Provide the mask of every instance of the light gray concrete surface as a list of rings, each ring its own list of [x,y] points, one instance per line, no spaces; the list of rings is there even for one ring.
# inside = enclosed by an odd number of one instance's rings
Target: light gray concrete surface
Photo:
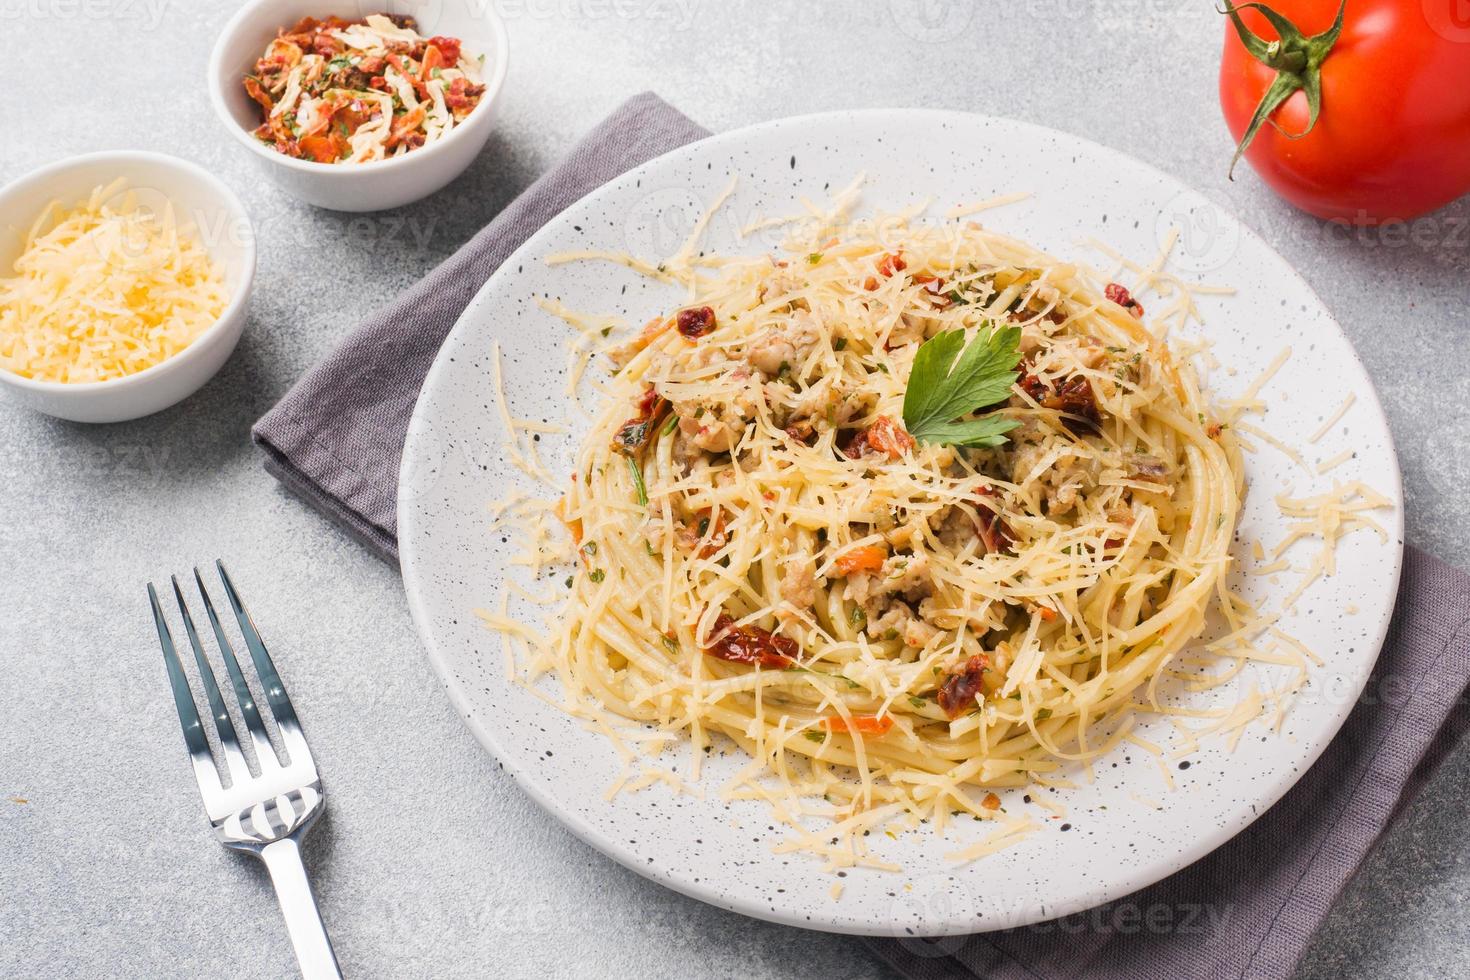
[[[1236,210],[1300,269],[1341,318],[1384,397],[1405,468],[1408,540],[1461,565],[1470,563],[1465,434],[1470,425],[1466,305],[1470,267],[1470,208],[1462,202],[1416,224],[1413,235],[1337,236],[1277,201],[1248,170],[1225,182],[1230,143],[1217,111],[1215,67],[1223,26],[1209,3],[1168,0],[1023,0],[1015,3],[660,0],[492,0],[508,19],[513,55],[501,126],[469,173],[430,200],[391,213],[352,217],[302,207],[265,185],[209,112],[203,76],[211,42],[235,5],[215,0],[0,0],[0,78],[6,101],[0,179],[91,149],[147,147],[201,162],[240,191],[259,226],[260,264],[247,335],[218,378],[182,405],[146,420],[108,427],[74,426],[8,407],[0,415],[0,976],[290,976],[294,966],[262,869],[214,844],[203,823],[148,621],[142,583],[224,555],[274,642],[330,790],[330,811],[310,850],[317,888],[347,973],[360,976],[880,977],[886,969],[851,940],[748,921],[666,892],[594,853],[523,797],[458,722],[421,652],[396,574],[275,486],[248,441],[248,426],[349,329],[456,248],[624,96],[652,87],[713,130],[828,108],[928,105],[1009,115],[1071,131],[1142,157]],[[1470,816],[1463,804],[1470,752],[1458,751],[1351,888],[1302,965],[1301,978],[1470,975]]]

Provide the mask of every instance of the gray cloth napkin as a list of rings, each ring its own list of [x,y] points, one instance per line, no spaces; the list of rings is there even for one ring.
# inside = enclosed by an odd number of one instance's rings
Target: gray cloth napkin
[[[902,974],[915,980],[1095,978],[1178,980],[1288,976],[1351,874],[1462,733],[1466,714],[1455,709],[1470,677],[1470,577],[1411,547],[1407,554],[1395,619],[1371,682],[1341,733],[1287,796],[1243,833],[1196,864],[1149,888],[1095,910],[1028,928],[932,941],[904,938],[862,940]],[[535,230],[585,193],[653,156],[708,134],[650,93],[625,103],[471,241],[394,304],[363,323],[338,350],[310,371],[253,429],[271,473],[387,560],[397,560],[395,505],[399,460],[409,415],[435,352],[464,307],[497,266]]]

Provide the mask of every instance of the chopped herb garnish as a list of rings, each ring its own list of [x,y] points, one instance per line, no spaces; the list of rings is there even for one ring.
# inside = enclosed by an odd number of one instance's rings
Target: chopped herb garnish
[[[855,629],[861,629],[866,625],[867,619],[865,611],[859,607],[855,607],[849,615],[849,621],[851,626]]]
[[[590,541],[590,540],[583,545],[582,550],[589,555],[595,555],[597,552],[597,545],[596,541]]]
[[[664,647],[672,654],[677,654],[679,651],[679,644],[674,638],[667,635],[661,635]]]
[[[647,554],[651,557],[657,558],[661,554],[652,546],[651,542],[645,541],[644,543]]]
[[[964,417],[1005,400],[1018,376],[1020,328],[1002,327],[979,333],[967,346],[964,330],[943,331],[921,345],[915,357],[903,403],[904,424],[910,435],[921,442],[977,447],[994,447],[1005,443],[1005,434],[1020,423],[995,413],[977,419]]]
[[[600,330],[601,336],[605,338],[609,336],[612,331],[612,326],[606,326]]]
[[[647,506],[648,500],[646,487],[640,465],[632,456],[627,456],[626,461],[633,480],[637,502],[641,506]]]
[[[825,743],[827,736],[825,732],[810,730],[805,733],[805,737],[810,741],[817,743]]]
[[[810,253],[807,257],[807,262],[812,265],[817,265],[821,260],[824,254],[820,253]]]
[[[917,709],[924,709],[928,707],[929,702],[924,698],[916,696],[911,696],[908,698],[910,705]]]
[[[1035,720],[1040,721],[1045,720],[1051,717],[1052,713],[1051,709],[1042,707],[1035,712]]]
[[[844,337],[840,337],[835,339],[832,346],[834,351],[843,351],[847,347],[848,339]]]
[[[605,580],[605,572],[601,569],[594,569],[589,575],[589,579],[594,583],[599,584]]]
[[[671,413],[669,417],[660,430],[660,436],[667,436],[673,432],[679,422],[679,416]]]

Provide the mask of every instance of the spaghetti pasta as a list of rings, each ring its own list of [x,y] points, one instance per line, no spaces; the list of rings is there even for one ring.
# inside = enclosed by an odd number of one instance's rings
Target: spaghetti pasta
[[[696,761],[717,732],[734,741],[787,790],[746,791],[791,814],[799,796],[824,796],[842,822],[877,810],[997,818],[993,788],[1023,785],[1129,738],[1135,708],[1156,700],[1156,684],[1178,651],[1199,636],[1223,586],[1243,489],[1241,457],[1230,428],[1217,423],[1190,366],[1144,325],[1142,306],[1120,287],[975,224],[920,226],[873,220],[822,230],[787,256],[705,260],[715,276],[689,275],[693,299],[612,352],[617,365],[558,512],[579,546],[570,596],[535,657],[561,681],[567,706],[600,719],[610,715],[690,736]],[[1016,425],[998,445],[957,446],[907,432],[904,404],[918,350],[938,334],[962,330],[966,344],[989,343],[1000,328],[1017,328],[1018,377],[994,412]],[[990,839],[1003,843],[1027,826],[1016,821]]]

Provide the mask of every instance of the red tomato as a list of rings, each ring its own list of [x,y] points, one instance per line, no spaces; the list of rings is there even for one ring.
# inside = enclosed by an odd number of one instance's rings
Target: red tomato
[[[1293,204],[1319,217],[1365,224],[1411,219],[1470,192],[1470,19],[1461,0],[1347,0],[1341,34],[1329,48],[1319,44],[1320,114],[1313,126],[1307,92],[1298,88],[1260,125],[1243,156],[1274,190]],[[1253,55],[1228,19],[1220,77],[1220,98],[1226,122],[1237,141],[1245,136],[1255,113],[1279,72]],[[1239,9],[1242,23],[1263,42],[1284,41],[1279,51],[1312,53],[1311,45],[1332,27],[1339,0],[1268,0],[1269,7],[1300,31],[1279,31],[1258,9]],[[1308,79],[1315,70],[1310,60],[1305,68],[1292,74]]]

